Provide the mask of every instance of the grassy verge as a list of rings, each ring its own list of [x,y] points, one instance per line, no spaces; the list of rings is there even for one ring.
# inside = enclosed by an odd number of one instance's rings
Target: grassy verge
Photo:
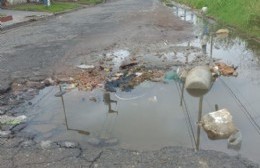
[[[250,35],[255,37],[260,38],[260,1],[258,0],[175,0],[175,1],[180,3],[185,4],[193,8],[200,9],[204,6],[208,6],[208,15],[213,17],[217,19],[217,20],[221,22],[235,27],[239,30],[244,32]],[[165,1],[170,1],[168,0],[162,0]]]
[[[98,4],[103,2],[103,0],[79,0],[78,2],[82,4],[91,5],[93,4],[94,5]]]
[[[1,14],[0,12],[0,17],[5,17],[6,15],[5,14]]]
[[[80,4],[91,5],[95,5],[103,2],[103,0],[79,0],[75,2],[52,2],[50,7],[45,6],[44,4],[32,3],[21,4],[19,5],[9,7],[10,9],[17,10],[34,11],[44,12],[57,13],[61,12],[78,8],[82,5]]]
[[[80,5],[76,3],[60,2],[53,2],[50,7],[48,7],[42,4],[30,3],[24,4],[13,6],[10,8],[16,10],[35,11],[44,12],[56,13],[68,10],[70,10],[78,8]]]

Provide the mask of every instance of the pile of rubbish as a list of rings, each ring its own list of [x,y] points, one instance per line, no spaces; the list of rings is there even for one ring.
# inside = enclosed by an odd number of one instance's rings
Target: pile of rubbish
[[[159,82],[163,80],[164,75],[164,71],[156,69],[150,70],[145,69],[145,67],[136,66],[125,70],[119,73],[116,73],[112,75],[112,77],[105,82],[105,87],[106,91],[115,92],[116,92],[116,89],[119,88],[123,91],[129,91],[135,87],[143,82],[148,80],[150,81]]]
[[[236,67],[233,65],[228,65],[222,62],[217,62],[212,68],[211,66],[211,71],[214,77],[215,75],[216,77],[221,75],[226,76],[236,76],[238,75],[237,71],[236,71],[238,67]]]

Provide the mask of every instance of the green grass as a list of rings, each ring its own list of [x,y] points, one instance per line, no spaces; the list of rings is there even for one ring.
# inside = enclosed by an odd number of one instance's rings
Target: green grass
[[[5,14],[1,14],[0,12],[0,17],[5,17],[6,15]]]
[[[38,11],[45,12],[56,13],[68,10],[76,9],[76,8],[80,7],[80,5],[76,3],[62,2],[53,2],[50,7],[45,6],[44,4],[40,4],[30,3],[18,5],[11,7],[11,9],[19,10],[32,11]]]
[[[174,0],[177,2],[185,4],[193,8],[200,9],[204,6],[208,6],[208,15],[213,17],[217,19],[219,21],[226,24],[233,26],[242,31],[250,35],[257,36],[255,37],[260,38],[260,0]]]
[[[79,0],[79,3],[90,5],[92,4],[95,5],[103,2],[103,0]]]

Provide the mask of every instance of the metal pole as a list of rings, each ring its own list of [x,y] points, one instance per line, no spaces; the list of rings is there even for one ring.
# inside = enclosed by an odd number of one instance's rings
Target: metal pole
[[[183,99],[184,95],[184,83],[183,81],[181,92],[181,97],[180,106],[182,106]]]
[[[212,65],[212,61],[213,47],[213,34],[211,34],[210,39],[210,65]]]
[[[199,108],[198,117],[197,130],[197,134],[196,147],[196,151],[200,150],[199,149],[200,143],[200,131],[201,127],[200,129],[200,124],[202,113],[203,100],[203,96],[201,96],[199,100]]]
[[[64,102],[63,95],[61,95],[62,104],[63,106],[63,110],[65,118],[65,122],[67,130],[69,130],[68,126],[66,113],[65,108],[65,103]],[[61,93],[62,91],[61,85],[60,84],[59,87]]]

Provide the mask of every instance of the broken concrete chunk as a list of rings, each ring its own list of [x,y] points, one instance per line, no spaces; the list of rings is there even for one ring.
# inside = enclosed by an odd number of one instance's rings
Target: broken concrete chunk
[[[233,133],[237,131],[237,130],[232,120],[232,116],[231,115],[227,109],[223,109],[204,115],[201,120],[201,122],[202,126],[210,139],[214,140],[217,139],[226,139],[230,137]]]

